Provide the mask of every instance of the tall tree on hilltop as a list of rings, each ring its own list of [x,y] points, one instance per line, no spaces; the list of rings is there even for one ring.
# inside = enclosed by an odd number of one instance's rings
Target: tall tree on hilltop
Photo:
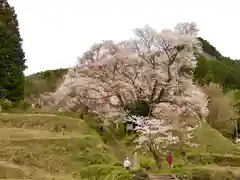
[[[18,24],[17,16],[13,7],[8,4],[7,0],[0,0],[0,20],[1,24],[0,29],[0,70],[1,68],[0,75],[0,92],[1,96],[6,98],[12,101],[18,101],[22,99],[24,94],[24,81],[25,79],[23,71],[26,69],[25,62],[26,62],[25,58],[25,54],[22,48],[22,40],[20,36]]]

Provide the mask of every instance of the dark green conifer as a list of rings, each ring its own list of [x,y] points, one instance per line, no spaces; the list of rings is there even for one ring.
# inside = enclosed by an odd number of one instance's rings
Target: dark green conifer
[[[26,68],[25,63],[26,61],[24,52],[22,48],[22,40],[20,35],[18,22],[16,14],[14,8],[10,6],[7,0],[0,0],[0,23],[1,21],[0,28],[0,93],[1,97],[3,97],[12,101],[18,101],[24,98],[24,82],[25,78],[23,73]]]

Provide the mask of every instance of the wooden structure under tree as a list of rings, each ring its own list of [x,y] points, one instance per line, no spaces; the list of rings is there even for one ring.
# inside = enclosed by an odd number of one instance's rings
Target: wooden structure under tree
[[[123,125],[124,123],[124,126],[125,134],[129,134],[135,132],[134,128],[135,129],[137,125],[137,124],[136,120],[132,118],[130,119],[127,118],[123,120],[122,123]]]

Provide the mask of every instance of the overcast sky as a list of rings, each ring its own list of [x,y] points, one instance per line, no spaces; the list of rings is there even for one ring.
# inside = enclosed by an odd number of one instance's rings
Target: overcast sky
[[[14,6],[17,13],[20,26],[20,30],[23,40],[23,46],[26,56],[28,68],[25,73],[29,74],[43,70],[67,67],[76,63],[76,57],[81,55],[94,42],[106,39],[119,40],[129,38],[132,34],[132,29],[143,26],[147,24],[158,30],[165,28],[172,28],[177,22],[191,21],[195,21],[200,29],[200,35],[212,43],[223,55],[240,59],[239,45],[240,39],[240,28],[239,23],[240,13],[239,9],[240,5],[240,0],[222,0],[218,1],[208,0],[115,0],[9,0],[10,4]]]

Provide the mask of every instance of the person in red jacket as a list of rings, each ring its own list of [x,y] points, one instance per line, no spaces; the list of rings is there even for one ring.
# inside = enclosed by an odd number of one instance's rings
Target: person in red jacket
[[[168,157],[167,159],[169,168],[172,168],[173,164],[173,157],[171,152],[169,152]]]

